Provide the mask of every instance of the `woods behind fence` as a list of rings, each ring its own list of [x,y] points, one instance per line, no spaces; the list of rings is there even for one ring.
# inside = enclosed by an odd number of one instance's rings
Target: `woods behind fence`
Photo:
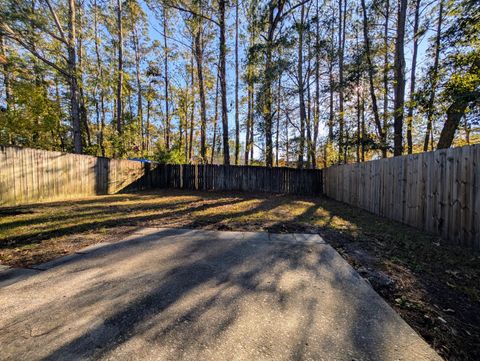
[[[480,249],[480,145],[471,146],[372,161],[363,163],[335,166],[320,170],[242,166],[204,165],[171,165],[142,163],[137,161],[113,159],[13,147],[0,147],[0,205],[13,205],[45,200],[54,200],[157,188],[172,188],[198,190],[214,190],[298,194],[314,196],[324,194],[329,197],[369,211],[375,214],[413,226],[441,236],[453,243]]]

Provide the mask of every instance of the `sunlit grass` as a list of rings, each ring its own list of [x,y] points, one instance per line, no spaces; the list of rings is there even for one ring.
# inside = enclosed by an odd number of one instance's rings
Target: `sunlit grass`
[[[475,258],[470,265],[464,260],[465,252],[458,248],[446,252],[444,247],[439,247],[437,238],[398,223],[389,221],[350,206],[323,198],[302,197],[260,194],[254,195],[235,193],[193,192],[163,190],[155,193],[122,194],[71,201],[48,203],[9,208],[0,208],[0,262],[13,265],[26,265],[43,261],[102,240],[114,240],[139,227],[200,227],[210,229],[280,232],[333,232],[332,241],[337,237],[370,245],[389,259],[406,264],[417,270],[426,270],[440,267],[463,268],[462,273],[472,274],[471,270],[479,264]]]

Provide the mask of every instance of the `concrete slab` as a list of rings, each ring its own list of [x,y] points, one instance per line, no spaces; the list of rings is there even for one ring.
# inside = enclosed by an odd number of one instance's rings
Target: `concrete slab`
[[[243,234],[243,239],[247,241],[251,241],[268,242],[269,240],[269,233],[265,232],[242,232]]]
[[[281,234],[269,233],[269,237],[272,242],[283,242],[294,243],[295,241],[293,234],[289,234],[285,233],[286,234]]]
[[[15,283],[23,280],[29,277],[39,273],[40,271],[35,270],[31,269],[13,268],[3,269],[0,273],[0,288],[6,287]]]
[[[302,234],[296,233],[295,232],[294,237],[297,242],[310,243],[319,243],[323,244],[326,242],[317,234]]]
[[[441,360],[438,356],[328,244],[271,241],[262,234],[249,234],[240,238],[224,239],[225,234],[206,233],[200,238],[179,235],[177,243],[167,233],[142,236],[109,245],[98,251],[80,255],[38,274],[0,289],[0,343],[2,347],[0,359],[7,360],[237,360]]]
[[[103,242],[99,242],[101,243],[94,244],[81,249],[81,250],[76,251],[75,253],[80,254],[86,254],[99,250],[103,249],[108,246],[112,244],[111,243]]]
[[[48,270],[54,267],[56,267],[60,265],[65,264],[77,259],[82,255],[74,253],[69,255],[58,258],[48,262],[37,265],[31,267],[31,269],[43,271]]]

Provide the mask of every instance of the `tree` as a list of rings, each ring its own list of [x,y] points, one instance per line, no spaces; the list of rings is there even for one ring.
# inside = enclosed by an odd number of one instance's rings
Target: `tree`
[[[403,125],[404,107],[405,85],[405,62],[404,47],[405,29],[407,6],[407,0],[399,0],[398,5],[398,13],[395,46],[394,75],[394,156],[402,155],[403,149]]]

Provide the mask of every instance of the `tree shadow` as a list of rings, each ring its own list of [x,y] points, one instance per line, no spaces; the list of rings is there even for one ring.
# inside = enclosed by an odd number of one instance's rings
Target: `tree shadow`
[[[396,345],[412,347],[399,336],[405,329],[396,327],[395,315],[385,311],[377,297],[339,256],[329,246],[275,243],[231,233],[224,238],[213,237],[211,232],[180,231],[177,235],[166,229],[155,233],[136,237],[115,244],[111,244],[13,287],[2,307],[0,342],[7,346],[4,350],[6,356],[47,360],[101,358],[203,359],[220,355],[228,358],[238,355],[248,359],[269,358],[291,360],[351,357],[362,359],[388,359]],[[23,310],[16,308],[14,300],[37,287],[50,288],[38,298],[26,303]],[[14,341],[26,329],[29,333],[20,343]]]

